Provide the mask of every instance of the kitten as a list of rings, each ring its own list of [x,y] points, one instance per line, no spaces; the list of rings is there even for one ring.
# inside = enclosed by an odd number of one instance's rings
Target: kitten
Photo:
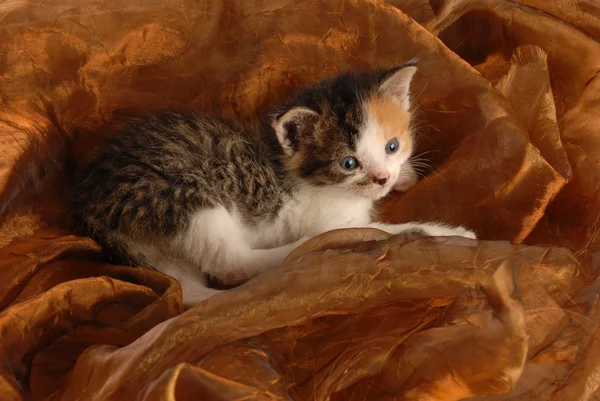
[[[281,263],[290,252],[309,238],[333,229],[356,227],[374,227],[393,234],[413,232],[430,236],[460,236],[475,238],[474,233],[463,228],[434,223],[384,224],[371,221],[374,202],[385,196],[394,188],[406,190],[417,181],[409,161],[413,148],[409,86],[416,69],[412,62],[396,68],[368,73],[344,74],[301,91],[274,114],[270,125],[265,123],[259,132],[244,128],[224,119],[192,114],[162,113],[130,122],[120,134],[114,137],[76,174],[72,210],[84,232],[137,265],[155,268],[178,279],[182,286],[185,305],[191,305],[217,292],[205,284],[206,273],[227,285],[237,285]]]

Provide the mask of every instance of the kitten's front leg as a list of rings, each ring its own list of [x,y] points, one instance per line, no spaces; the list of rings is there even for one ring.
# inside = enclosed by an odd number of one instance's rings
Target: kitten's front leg
[[[476,239],[476,234],[472,231],[459,226],[452,226],[436,223],[415,223],[397,224],[375,223],[371,223],[368,227],[379,229],[390,233],[391,234],[415,234],[435,237],[436,236],[457,236]]]

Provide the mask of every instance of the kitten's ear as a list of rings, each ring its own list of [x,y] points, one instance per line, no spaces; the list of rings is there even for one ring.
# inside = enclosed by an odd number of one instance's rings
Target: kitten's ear
[[[382,93],[391,97],[401,106],[408,111],[410,104],[410,85],[414,75],[417,71],[417,67],[413,65],[409,65],[401,68],[388,77],[380,86],[380,90]]]
[[[281,116],[273,120],[272,125],[275,131],[278,140],[285,153],[289,155],[293,154],[297,149],[302,138],[306,138],[313,133],[320,114],[312,110],[302,107],[296,107],[289,110]]]

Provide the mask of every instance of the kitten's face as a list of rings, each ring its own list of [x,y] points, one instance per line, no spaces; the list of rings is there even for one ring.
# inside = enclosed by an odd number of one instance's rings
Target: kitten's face
[[[409,66],[392,73],[379,73],[339,77],[307,90],[296,99],[296,105],[289,108],[287,112],[274,121],[273,125],[285,154],[283,162],[287,169],[306,182],[315,186],[330,186],[342,189],[350,196],[358,196],[376,200],[388,194],[396,183],[413,150],[413,140],[410,130],[410,106],[408,88],[416,67]]]

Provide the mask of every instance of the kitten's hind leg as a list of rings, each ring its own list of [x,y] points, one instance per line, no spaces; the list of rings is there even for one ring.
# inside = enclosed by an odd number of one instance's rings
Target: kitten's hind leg
[[[279,247],[267,249],[253,249],[247,246],[230,249],[228,254],[225,258],[204,264],[202,270],[227,285],[235,285],[243,283],[268,270],[278,267],[291,252],[303,243],[306,239],[301,240]]]
[[[244,236],[244,225],[223,207],[218,208],[200,211],[191,218],[187,230],[179,235],[173,243],[173,247],[188,260],[204,272],[208,274],[227,286],[241,284],[265,271],[277,267],[297,247],[303,243],[305,239],[272,249],[253,249]]]
[[[193,306],[202,301],[222,291],[215,289],[209,287],[202,272],[192,264],[186,260],[172,256],[167,254],[164,249],[158,248],[152,245],[138,243],[130,241],[126,243],[126,248],[129,254],[136,256],[136,259],[144,261],[148,266],[174,278],[179,282],[182,289],[183,305],[187,308]]]
[[[415,223],[397,224],[375,223],[371,223],[369,227],[378,229],[394,234],[413,233],[432,237],[439,236],[457,236],[476,239],[476,234],[472,231],[459,226],[452,226],[436,223]]]
[[[205,279],[200,271],[187,263],[183,261],[164,261],[160,266],[160,271],[175,278],[181,285],[183,297],[183,304],[186,309],[195,305],[223,291],[208,287]]]

